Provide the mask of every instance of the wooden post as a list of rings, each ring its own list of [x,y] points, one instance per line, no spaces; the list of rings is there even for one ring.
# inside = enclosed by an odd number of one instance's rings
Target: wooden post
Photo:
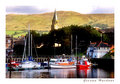
[[[48,70],[49,68],[49,55],[48,57]]]
[[[77,57],[77,65],[78,63],[78,55]]]
[[[10,69],[9,78],[11,78],[11,68],[12,70],[11,61],[12,61],[11,58],[12,58],[11,55],[9,60],[10,66],[8,67],[10,67],[9,71]]]
[[[71,57],[73,53],[72,48],[72,34],[71,37]]]

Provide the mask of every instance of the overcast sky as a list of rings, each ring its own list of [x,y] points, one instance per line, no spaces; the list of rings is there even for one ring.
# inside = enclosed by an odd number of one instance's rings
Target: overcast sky
[[[37,14],[49,12],[53,12],[56,8],[57,11],[73,11],[78,12],[84,14],[88,14],[103,13],[114,13],[114,0],[41,0],[43,1],[39,0],[24,0],[24,4],[22,1],[22,0],[21,1],[20,3],[19,0],[17,2],[11,3],[13,2],[7,3],[6,8],[6,13],[9,14]],[[13,1],[15,0],[11,0]]]

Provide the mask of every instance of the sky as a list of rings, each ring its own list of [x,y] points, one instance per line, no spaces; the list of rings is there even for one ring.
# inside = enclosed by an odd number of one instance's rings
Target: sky
[[[82,14],[89,14],[104,13],[114,13],[114,0],[41,0],[43,1],[39,0],[24,0],[24,4],[22,1],[22,0],[20,1],[22,2],[18,2],[19,0],[16,2],[14,2],[16,0],[12,0],[13,2],[7,2],[10,0],[6,0],[6,13],[9,14],[39,14],[48,12],[52,12],[56,9],[58,11],[73,11],[78,12]]]

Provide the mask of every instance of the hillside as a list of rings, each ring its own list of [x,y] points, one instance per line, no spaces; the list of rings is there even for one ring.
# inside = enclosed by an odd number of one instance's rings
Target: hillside
[[[103,27],[114,27],[114,14],[81,14],[76,12],[68,11],[57,11],[57,13],[59,25],[60,28],[64,26],[73,25],[71,24],[75,25],[73,24],[78,25],[87,25],[85,24],[89,25]],[[12,30],[27,30],[27,26],[29,22],[30,25],[32,30],[47,31],[49,31],[51,27],[53,15],[53,12],[49,12],[51,13],[38,14],[28,15],[20,15],[10,14],[6,15],[6,29],[7,31]]]

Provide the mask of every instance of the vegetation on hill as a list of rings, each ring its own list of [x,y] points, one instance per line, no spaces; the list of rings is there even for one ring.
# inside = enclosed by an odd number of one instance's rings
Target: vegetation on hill
[[[108,52],[110,53],[108,53],[104,56],[102,57],[105,59],[114,59],[114,53]]]
[[[65,27],[63,26],[78,25],[84,25],[88,24],[86,25],[96,26],[102,28],[110,27],[114,27],[114,14],[81,14],[76,12],[68,11],[57,11],[58,21],[59,24],[58,24],[60,28]],[[7,32],[9,30],[19,31],[17,30],[28,30],[28,24],[30,24],[31,30],[45,31],[49,31],[51,28],[52,20],[53,16],[53,12],[49,12],[51,13],[38,14],[28,15],[20,15],[10,14],[6,15],[6,28]]]
[[[114,59],[114,48],[111,50],[104,56],[101,58],[108,59]]]

